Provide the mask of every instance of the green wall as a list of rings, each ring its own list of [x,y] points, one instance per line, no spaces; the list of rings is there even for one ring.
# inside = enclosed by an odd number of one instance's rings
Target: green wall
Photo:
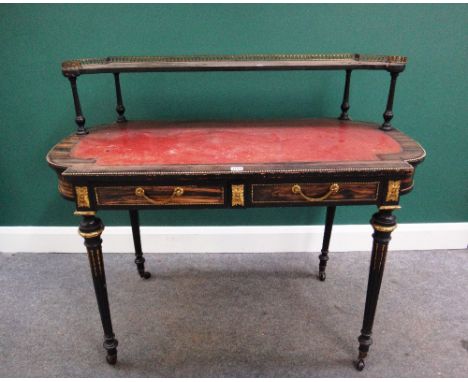
[[[66,59],[115,55],[236,54],[251,53],[318,53],[351,52],[408,55],[409,64],[397,83],[394,124],[423,144],[429,155],[417,172],[415,190],[401,200],[403,209],[398,212],[400,222],[452,222],[468,220],[467,141],[468,5],[182,5],[0,5],[0,50],[1,54],[0,139],[2,143],[0,169],[0,225],[77,225],[79,220],[72,215],[75,206],[58,196],[55,173],[45,163],[45,155],[52,145],[75,130],[73,105],[68,82],[60,73],[60,63]],[[343,81],[343,72],[247,72],[243,73],[181,73],[129,74],[121,77],[128,118],[197,119],[276,118],[338,115]],[[310,208],[268,209],[228,211],[216,210],[144,212],[143,224],[168,225],[318,224],[323,220],[324,209]],[[354,119],[381,121],[390,76],[384,72],[355,72],[353,76],[351,95],[351,115]],[[83,109],[89,125],[111,121],[115,118],[113,80],[111,76],[84,76],[78,80]],[[337,223],[366,223],[375,207],[345,207],[337,211]],[[125,212],[102,212],[106,225],[127,225]]]

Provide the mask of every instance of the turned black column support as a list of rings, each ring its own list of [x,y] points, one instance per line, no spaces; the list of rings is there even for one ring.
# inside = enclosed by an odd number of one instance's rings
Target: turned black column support
[[[118,342],[115,338],[113,331],[110,312],[107,292],[106,281],[101,243],[101,234],[104,229],[104,225],[98,217],[90,215],[84,216],[79,228],[80,235],[84,238],[84,242],[87,250],[91,271],[98,307],[104,332],[104,339],[103,346],[107,352],[106,360],[110,364],[115,364],[117,360],[117,348]]]
[[[125,106],[124,108],[121,92],[120,79],[119,75],[121,74],[119,73],[113,73],[114,75],[116,94],[117,105],[116,108],[117,114],[118,112],[117,122],[125,122],[127,121],[124,115],[125,111]]]
[[[323,241],[321,252],[319,256],[320,263],[319,264],[319,279],[324,282],[326,278],[326,271],[325,273],[327,263],[329,259],[328,253],[329,251],[329,246],[330,240],[334,219],[336,208],[335,206],[327,207],[326,216],[326,220]]]
[[[343,101],[341,107],[342,112],[339,118],[341,120],[350,120],[348,113],[349,107],[350,109],[349,98],[350,82],[352,70],[346,70],[346,76],[344,92],[343,97]]]
[[[87,129],[84,127],[85,123],[85,118],[82,114],[81,106],[78,93],[76,79],[77,81],[77,76],[75,75],[69,75],[68,78],[70,82],[72,90],[73,97],[76,117],[75,121],[78,127],[77,130],[76,134],[79,135],[83,135],[88,133]]]
[[[373,238],[373,244],[369,274],[364,316],[361,334],[358,338],[359,344],[359,354],[356,367],[359,371],[363,370],[365,366],[364,360],[368,354],[369,348],[372,344],[372,331],[375,315],[385,264],[388,245],[391,239],[391,233],[396,227],[396,219],[391,210],[379,210],[379,212],[375,213],[370,221],[374,229]]]
[[[137,267],[137,271],[142,278],[147,279],[151,277],[150,272],[146,272],[144,264],[146,259],[143,256],[141,244],[140,230],[138,210],[131,210],[129,211],[132,230],[134,246],[135,248],[135,263]]]
[[[381,127],[381,129],[387,131],[392,129],[391,121],[394,115],[393,112],[393,105],[396,83],[396,81],[399,74],[399,72],[390,72],[391,78],[390,87],[388,96],[387,101],[386,110],[383,115],[384,121],[384,122]]]

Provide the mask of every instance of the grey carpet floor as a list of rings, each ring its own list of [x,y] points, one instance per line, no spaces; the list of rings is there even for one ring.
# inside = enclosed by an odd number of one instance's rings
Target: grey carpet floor
[[[102,347],[102,334],[87,261],[85,255],[57,254],[0,254],[0,377],[240,377],[410,377],[468,377],[468,250],[397,252],[389,253],[374,330],[374,342],[364,372],[358,373],[351,364],[357,353],[357,337],[361,328],[369,259],[369,253],[332,253],[326,282],[317,281],[317,254],[293,253],[251,254],[167,254],[147,255],[147,268],[154,276],[143,282],[136,273],[131,255],[105,254],[108,288],[115,333],[119,341],[119,361],[115,367],[106,364]]]

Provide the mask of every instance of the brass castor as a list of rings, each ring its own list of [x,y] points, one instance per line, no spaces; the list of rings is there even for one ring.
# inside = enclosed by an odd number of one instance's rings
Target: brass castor
[[[117,361],[117,354],[107,354],[106,356],[106,360],[108,364],[113,365],[115,365]]]
[[[320,271],[319,274],[319,280],[321,281],[325,281],[326,279],[326,275],[325,271]]]
[[[355,365],[357,370],[360,371],[362,371],[365,367],[365,363],[363,359],[358,359]]]
[[[143,272],[143,274],[140,274],[141,278],[145,279],[149,279],[151,277],[151,273],[149,272],[145,272],[147,271]]]

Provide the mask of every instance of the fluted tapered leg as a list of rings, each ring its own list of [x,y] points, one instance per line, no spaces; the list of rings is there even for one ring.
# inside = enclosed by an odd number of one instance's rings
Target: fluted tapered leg
[[[396,219],[391,210],[381,210],[374,214],[371,220],[371,223],[374,229],[373,238],[373,244],[369,274],[364,316],[361,334],[358,338],[359,344],[359,354],[356,367],[360,371],[364,369],[365,365],[364,360],[367,356],[369,349],[372,344],[372,331],[378,300],[385,264],[388,245],[391,239],[391,233],[396,227]]]
[[[140,228],[138,210],[131,210],[129,211],[132,230],[134,246],[135,248],[135,263],[137,267],[137,271],[142,278],[147,279],[151,277],[150,273],[145,271],[145,265],[144,267],[145,259],[143,256],[141,244]]]
[[[325,273],[327,263],[329,259],[328,252],[329,254],[329,246],[330,240],[334,219],[336,208],[335,206],[327,207],[325,228],[321,253],[319,256],[320,263],[319,264],[319,279],[324,282],[326,278],[326,271]]]
[[[104,332],[104,340],[103,347],[107,350],[107,355],[106,359],[109,364],[115,364],[117,360],[117,348],[118,342],[115,338],[113,331],[109,306],[104,266],[101,243],[101,234],[104,229],[102,221],[97,216],[84,216],[79,228],[79,233],[84,239],[84,243],[87,249],[93,282],[99,311]]]

